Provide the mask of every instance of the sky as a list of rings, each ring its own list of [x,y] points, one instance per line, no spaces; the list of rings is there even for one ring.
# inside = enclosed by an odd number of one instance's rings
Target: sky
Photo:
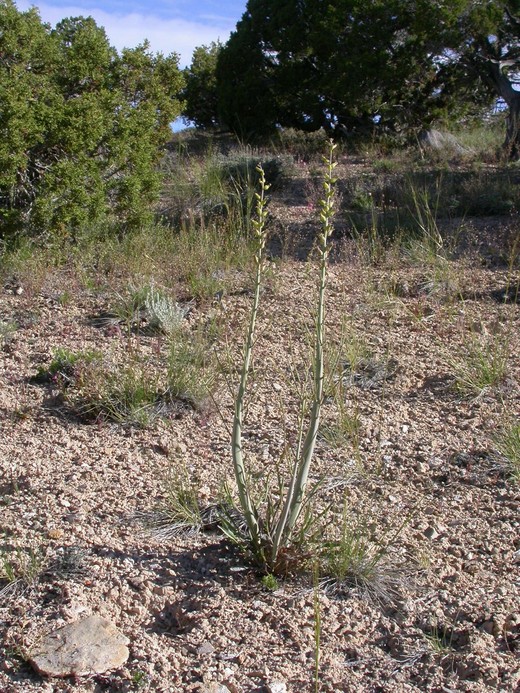
[[[65,17],[92,16],[97,24],[104,27],[111,44],[120,50],[124,47],[134,47],[148,39],[152,51],[167,54],[174,52],[180,55],[180,67],[185,67],[191,63],[192,54],[195,47],[209,44],[214,41],[226,42],[245,10],[246,0],[154,0],[153,4],[145,0],[65,0],[14,0],[17,7],[22,12],[32,6],[38,7],[42,20],[53,26]]]

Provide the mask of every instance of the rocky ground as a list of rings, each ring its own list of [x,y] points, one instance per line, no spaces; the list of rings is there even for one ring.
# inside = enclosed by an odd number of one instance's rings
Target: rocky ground
[[[217,533],[164,538],[148,531],[141,517],[165,501],[171,472],[187,470],[203,503],[216,497],[231,473],[229,430],[233,402],[222,380],[217,393],[218,409],[181,406],[147,428],[77,419],[56,395],[55,384],[33,382],[38,367],[48,365],[56,348],[97,349],[113,354],[128,350],[160,358],[163,343],[157,335],[129,333],[90,320],[110,307],[111,295],[95,288],[75,290],[75,276],[52,272],[37,290],[7,282],[0,296],[0,320],[17,328],[5,338],[0,356],[0,531],[4,578],[0,585],[1,691],[192,691],[225,693],[303,691],[517,691],[520,685],[519,487],[496,443],[502,430],[519,419],[520,407],[520,314],[517,296],[519,272],[483,253],[482,236],[498,239],[493,221],[466,227],[466,251],[455,261],[426,261],[411,255],[367,265],[357,244],[342,243],[329,270],[328,319],[330,344],[343,338],[342,373],[343,409],[328,400],[311,480],[323,480],[317,507],[331,503],[325,533],[345,525],[365,543],[368,557],[382,554],[370,583],[345,584],[338,591],[299,577],[281,579],[268,590],[253,567]],[[304,374],[315,282],[314,264],[290,258],[272,264],[262,301],[253,390],[249,407],[246,446],[259,489],[265,488],[287,441],[294,441],[298,400],[294,374]],[[36,673],[30,661],[46,633],[94,614],[108,620],[128,639],[128,660],[105,673],[53,679]],[[214,348],[222,361],[237,359],[250,303],[248,292],[230,291],[217,301],[192,305],[186,329],[216,316],[221,326]],[[455,387],[477,344],[488,359],[503,358],[507,370],[497,383],[474,392]],[[287,190],[285,232],[312,213]]]

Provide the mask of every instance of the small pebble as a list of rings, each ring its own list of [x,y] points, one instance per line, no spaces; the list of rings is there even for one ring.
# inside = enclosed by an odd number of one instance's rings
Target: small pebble
[[[204,641],[197,649],[197,653],[199,656],[212,654],[215,650],[215,649],[211,643],[207,641]]]
[[[424,534],[428,539],[432,540],[438,537],[440,535],[439,534],[433,526],[429,526],[425,531],[424,529]]]
[[[279,681],[274,681],[267,684],[266,687],[268,693],[287,693],[287,686],[285,682]]]

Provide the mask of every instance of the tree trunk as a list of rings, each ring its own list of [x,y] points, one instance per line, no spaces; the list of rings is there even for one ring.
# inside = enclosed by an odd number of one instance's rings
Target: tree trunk
[[[505,102],[509,109],[506,122],[506,138],[504,144],[504,148],[510,160],[516,160],[520,158],[520,91],[515,90],[511,81],[508,76],[503,73],[501,63],[497,61],[489,61],[489,76],[492,84],[497,93]]]
[[[504,143],[504,147],[510,160],[516,160],[520,159],[520,92],[517,92],[516,96],[510,100],[508,104],[509,110],[506,122],[506,138]]]

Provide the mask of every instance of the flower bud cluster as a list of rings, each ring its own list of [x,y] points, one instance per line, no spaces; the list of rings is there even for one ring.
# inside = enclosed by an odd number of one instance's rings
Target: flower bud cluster
[[[328,157],[323,156],[323,160],[326,166],[326,170],[323,184],[324,196],[319,202],[320,208],[320,212],[321,232],[318,237],[319,243],[319,249],[322,256],[326,256],[328,253],[327,243],[333,231],[333,225],[332,221],[334,214],[334,187],[337,179],[333,178],[333,172],[337,164],[333,159],[333,153],[337,145],[331,142]]]
[[[262,264],[264,256],[264,251],[267,238],[267,233],[266,228],[268,215],[266,193],[270,187],[265,178],[265,173],[260,163],[256,168],[259,175],[259,180],[260,192],[255,192],[256,206],[256,218],[252,220],[253,231],[256,241],[255,264],[258,266]]]

